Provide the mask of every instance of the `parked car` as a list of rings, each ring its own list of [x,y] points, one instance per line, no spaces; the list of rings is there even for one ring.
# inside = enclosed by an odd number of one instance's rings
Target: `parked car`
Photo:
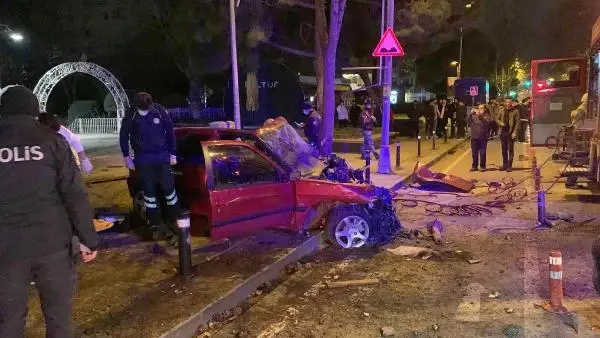
[[[210,234],[214,240],[248,235],[268,229],[284,229],[298,233],[325,226],[330,241],[344,248],[359,248],[391,227],[400,228],[387,191],[364,184],[340,183],[320,178],[319,173],[325,166],[322,161],[308,155],[313,150],[286,124],[282,130],[281,125],[253,132],[199,127],[176,127],[178,165],[173,168],[176,186],[183,207],[190,211],[192,235]],[[133,212],[140,218],[145,217],[143,194],[135,172],[131,172],[128,181],[129,190],[133,200]],[[381,217],[394,218],[388,222],[382,221]]]

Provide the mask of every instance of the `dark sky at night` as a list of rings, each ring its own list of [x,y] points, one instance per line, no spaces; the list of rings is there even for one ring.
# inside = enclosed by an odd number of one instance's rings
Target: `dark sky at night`
[[[595,20],[600,14],[600,0],[481,0],[482,2],[477,19],[477,28],[484,32],[495,42],[504,47],[501,52],[520,57],[524,59],[575,56],[582,53],[589,47],[591,30]]]

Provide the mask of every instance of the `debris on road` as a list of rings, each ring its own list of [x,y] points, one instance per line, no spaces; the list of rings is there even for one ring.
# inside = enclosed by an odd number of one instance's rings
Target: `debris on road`
[[[380,283],[379,279],[363,279],[361,280],[352,280],[346,281],[330,282],[326,282],[327,287],[330,288],[340,288],[344,287],[361,286],[371,285]]]
[[[382,338],[383,337],[390,337],[395,335],[396,333],[394,328],[392,327],[382,327],[380,330]]]
[[[494,293],[489,294],[488,297],[491,298],[498,298],[500,294],[498,292],[494,292]]]
[[[395,255],[404,256],[415,258],[421,256],[426,256],[435,252],[431,249],[422,247],[408,246],[397,246],[399,247],[391,248],[387,248],[387,251]]]
[[[418,161],[413,171],[414,178],[423,186],[438,187],[454,190],[459,190],[465,192],[470,192],[474,188],[475,184],[471,181],[466,180],[460,177],[431,171],[427,166],[421,166]]]
[[[363,315],[365,317],[370,317],[370,314],[368,312],[364,312]]]
[[[472,259],[468,260],[468,263],[471,264],[477,264],[482,262],[482,260],[478,259]]]
[[[433,238],[436,244],[442,244],[443,238],[444,227],[440,220],[436,218],[436,219],[428,224],[427,227],[429,233]]]
[[[512,308],[506,308],[504,309],[506,313],[510,314],[514,313],[514,309]]]
[[[432,326],[432,330],[437,332],[439,330],[439,326],[437,324],[433,324]]]

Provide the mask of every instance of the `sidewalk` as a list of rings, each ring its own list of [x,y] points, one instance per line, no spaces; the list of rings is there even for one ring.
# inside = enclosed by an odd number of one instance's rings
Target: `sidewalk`
[[[371,160],[371,179],[373,184],[387,188],[391,188],[410,178],[417,160],[422,164],[431,165],[435,163],[450,152],[455,149],[468,140],[463,139],[457,140],[449,140],[445,144],[443,139],[436,140],[436,149],[432,150],[432,140],[421,139],[421,157],[417,157],[417,140],[413,139],[400,139],[400,153],[401,165],[400,169],[395,169],[396,153],[396,143],[390,143],[390,154],[392,174],[378,174],[378,160]],[[365,166],[365,161],[361,159],[361,155],[353,153],[337,153],[337,155],[344,158],[352,168],[357,168]]]

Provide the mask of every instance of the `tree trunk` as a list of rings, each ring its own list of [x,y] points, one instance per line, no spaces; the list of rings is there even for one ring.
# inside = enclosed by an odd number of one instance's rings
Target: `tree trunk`
[[[330,14],[329,31],[326,51],[325,52],[325,63],[323,89],[323,112],[322,110],[323,122],[321,128],[321,151],[323,155],[329,155],[332,151],[334,125],[335,105],[335,88],[336,60],[338,43],[346,4],[346,0],[331,0],[330,5]]]
[[[315,38],[314,36],[315,44],[315,50],[316,56],[314,62],[316,81],[317,86],[316,93],[316,97],[317,109],[323,117],[323,102],[325,63],[325,55],[328,36],[327,35],[327,25],[325,7],[325,0],[315,0]]]

